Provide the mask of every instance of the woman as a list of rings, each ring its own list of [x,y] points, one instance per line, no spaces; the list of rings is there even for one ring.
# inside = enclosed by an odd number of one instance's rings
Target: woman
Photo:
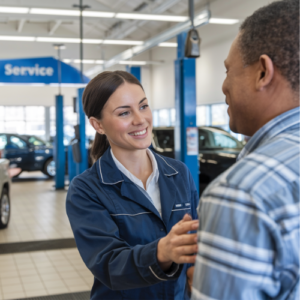
[[[193,180],[187,167],[181,162],[155,154],[147,148],[151,145],[152,127],[152,115],[143,89],[139,81],[131,74],[121,71],[100,73],[88,84],[83,95],[83,108],[96,133],[91,155],[96,161],[91,168],[75,178],[70,185],[67,197],[67,212],[79,251],[85,263],[95,277],[90,299],[138,299],[175,299],[182,300],[186,298],[186,274],[187,264],[194,263],[197,250],[196,234],[187,234],[198,227],[198,222],[184,214],[188,213],[196,220],[196,208],[198,201],[198,195]]]

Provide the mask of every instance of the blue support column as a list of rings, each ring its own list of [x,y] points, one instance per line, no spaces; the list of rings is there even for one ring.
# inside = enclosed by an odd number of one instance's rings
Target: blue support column
[[[72,149],[72,145],[69,145],[68,148],[68,170],[69,182],[70,184],[72,180],[76,175],[76,163],[74,161]]]
[[[55,164],[56,168],[55,183],[55,188],[58,189],[64,189],[65,171],[65,155],[63,139],[64,138],[63,127],[63,96],[61,95],[57,95],[56,98],[56,129],[55,150]]]
[[[82,173],[83,172],[88,168],[88,157],[87,152],[86,145],[85,122],[85,114],[83,110],[82,99],[84,88],[79,88],[78,90],[78,94],[77,109],[79,116],[79,130],[80,140],[79,140],[81,156],[81,162],[76,164],[78,165],[77,166],[76,171],[77,175]]]
[[[126,69],[126,71],[132,74],[133,75],[141,82],[141,67],[133,67],[127,66]]]
[[[192,58],[185,58],[184,55],[185,42],[187,34],[183,33],[177,36],[178,45],[177,58],[175,62],[175,99],[176,115],[175,138],[175,155],[176,159],[183,161],[189,169],[195,182],[199,194],[199,176],[198,153],[198,130],[196,124],[196,86],[195,82],[196,72],[196,61]]]

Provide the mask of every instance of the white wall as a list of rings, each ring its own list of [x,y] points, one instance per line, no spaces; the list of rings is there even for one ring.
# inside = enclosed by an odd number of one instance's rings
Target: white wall
[[[15,106],[15,105],[30,106],[51,106],[55,105],[55,97],[58,93],[58,87],[48,86],[34,86],[12,85],[7,86],[0,86],[0,105]],[[73,105],[73,97],[76,97],[77,93],[77,87],[62,87],[62,94],[64,97],[64,105]]]
[[[233,40],[233,38],[231,39],[211,46],[204,49],[201,54],[201,57],[196,60],[196,85],[197,103],[198,105],[202,104],[221,103],[225,101],[225,97],[222,91],[222,85],[224,80],[226,76],[225,72],[224,61],[227,56]]]

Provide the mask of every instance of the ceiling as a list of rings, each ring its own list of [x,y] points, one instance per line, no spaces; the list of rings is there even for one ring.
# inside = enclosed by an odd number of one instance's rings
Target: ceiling
[[[44,15],[0,13],[0,35],[79,38],[79,18],[75,16]],[[126,20],[111,18],[84,18],[84,39],[98,39],[133,40],[144,41],[177,24],[172,22],[135,20]],[[86,10],[101,11],[150,13],[155,14],[188,16],[188,0],[83,0],[83,4],[91,7]],[[264,0],[194,0],[195,6],[195,12],[199,12],[209,4],[213,17],[234,18],[242,20],[258,8],[272,1]],[[56,55],[52,43],[0,41],[0,58],[13,58]],[[239,24],[233,25],[219,25],[209,24],[199,29],[202,40],[202,46],[204,47],[230,36],[234,36],[238,31]],[[79,0],[0,0],[0,6],[35,7],[42,8],[73,9],[74,4],[79,4]],[[132,46],[84,44],[84,59],[90,59],[107,60]],[[79,44],[68,43],[66,49],[62,51],[62,58],[79,59]],[[176,49],[169,48],[162,50],[162,59],[172,59],[176,54]],[[153,60],[151,51],[140,55],[143,59]],[[92,67],[84,65],[86,70]],[[139,60],[139,56],[134,59]]]

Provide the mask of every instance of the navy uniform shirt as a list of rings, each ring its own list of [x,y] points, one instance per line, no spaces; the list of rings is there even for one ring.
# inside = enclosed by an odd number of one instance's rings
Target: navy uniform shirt
[[[120,300],[118,299],[181,300],[186,299],[186,270],[189,265],[180,265],[177,272],[171,276],[165,273],[160,267],[157,260],[157,246],[159,239],[167,235],[173,226],[181,220],[186,213],[192,214],[193,219],[197,218],[196,209],[198,202],[198,196],[194,182],[188,169],[182,162],[169,158],[163,157],[154,153],[160,174],[158,182],[159,183],[162,212],[162,217],[153,205],[142,191],[117,168],[108,149],[100,159],[89,169],[73,179],[69,188],[66,206],[67,212],[79,251],[83,260],[95,277],[90,299],[103,300],[107,299]]]

